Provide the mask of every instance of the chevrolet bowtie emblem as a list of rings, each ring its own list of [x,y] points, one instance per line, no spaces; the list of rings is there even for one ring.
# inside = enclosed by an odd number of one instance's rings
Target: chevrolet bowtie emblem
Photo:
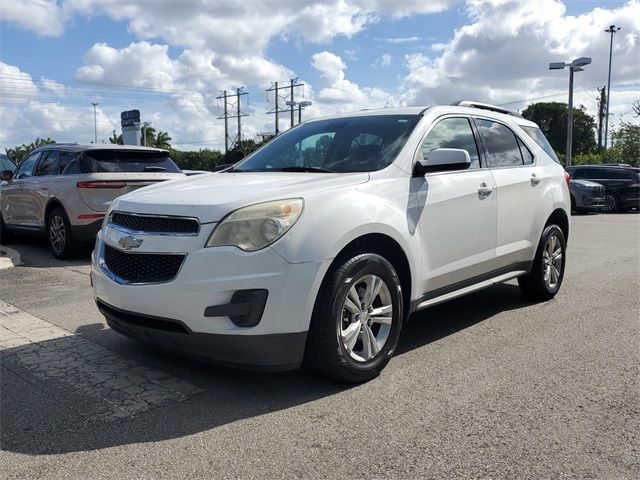
[[[143,243],[143,239],[137,239],[132,236],[124,236],[119,239],[118,243],[122,248],[126,250],[130,250],[135,248],[139,248],[142,243]]]

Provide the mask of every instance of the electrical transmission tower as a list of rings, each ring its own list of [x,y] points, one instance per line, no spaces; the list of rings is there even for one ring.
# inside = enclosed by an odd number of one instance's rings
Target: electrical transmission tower
[[[295,118],[294,119],[295,108],[297,104],[294,99],[295,88],[300,87],[306,84],[299,82],[299,78],[290,79],[288,83],[280,84],[279,86],[279,82],[275,82],[272,87],[266,90],[266,92],[275,92],[275,104],[274,108],[265,113],[269,114],[274,113],[275,115],[275,134],[279,135],[279,114],[281,113],[290,112],[291,123],[291,127],[293,127]],[[279,105],[279,99],[286,100],[287,108],[281,108]],[[289,89],[289,94],[283,96],[279,95],[279,91]]]
[[[229,147],[229,140],[230,140],[228,128],[228,120],[231,118],[237,118],[237,130],[236,145],[240,146],[241,138],[241,117],[248,116],[248,114],[241,112],[241,103],[240,99],[242,95],[247,95],[249,92],[244,91],[244,87],[238,87],[235,94],[229,94],[226,89],[220,95],[215,98],[219,100],[223,99],[223,109],[224,113],[217,119],[224,119],[225,129],[225,154],[227,154]],[[235,105],[236,109],[234,114],[229,113],[229,104],[233,108]],[[236,98],[235,103],[229,99]]]

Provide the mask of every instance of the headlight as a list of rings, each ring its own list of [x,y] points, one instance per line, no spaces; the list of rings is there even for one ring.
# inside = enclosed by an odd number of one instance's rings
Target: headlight
[[[215,228],[206,243],[206,247],[223,246],[235,246],[245,251],[254,251],[268,246],[286,233],[296,222],[303,210],[304,200],[297,198],[261,203],[241,208],[233,212],[223,219]]]

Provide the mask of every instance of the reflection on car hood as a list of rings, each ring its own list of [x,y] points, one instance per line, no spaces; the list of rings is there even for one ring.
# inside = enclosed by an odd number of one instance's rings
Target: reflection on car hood
[[[369,178],[369,173],[344,173],[336,174],[314,173],[266,172],[223,172],[194,176],[162,183],[144,188],[118,198],[114,203],[114,209],[139,213],[166,215],[195,216],[203,223],[218,221],[227,214],[236,209],[248,205],[273,200],[299,197],[303,198],[316,194],[367,182]]]

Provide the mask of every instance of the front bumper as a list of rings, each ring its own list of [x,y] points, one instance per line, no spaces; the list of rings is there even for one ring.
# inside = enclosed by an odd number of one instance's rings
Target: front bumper
[[[113,248],[117,244],[108,229],[99,233],[93,256],[91,273],[95,299],[114,330],[132,337],[221,363],[277,370],[293,368],[301,363],[309,324],[319,286],[331,260],[291,264],[270,247],[254,252],[244,252],[234,247],[203,248],[197,237],[179,239],[175,237],[146,237],[139,250],[144,253],[185,251],[186,257],[176,277],[169,282],[153,284],[119,284],[110,277],[99,264],[99,254],[104,237]],[[268,293],[258,324],[243,327],[241,322],[224,315],[224,307],[234,303],[234,293],[265,289]],[[183,331],[174,331],[163,328],[166,321],[184,326]],[[151,319],[143,323],[131,321],[133,317]],[[209,232],[201,232],[201,240]]]
[[[302,361],[307,336],[306,332],[264,335],[226,335],[192,332],[183,322],[173,319],[154,317],[125,311],[106,304],[99,299],[95,301],[99,309],[106,319],[109,326],[117,332],[140,341],[154,344],[190,357],[234,367],[273,371],[283,371],[299,368]]]

